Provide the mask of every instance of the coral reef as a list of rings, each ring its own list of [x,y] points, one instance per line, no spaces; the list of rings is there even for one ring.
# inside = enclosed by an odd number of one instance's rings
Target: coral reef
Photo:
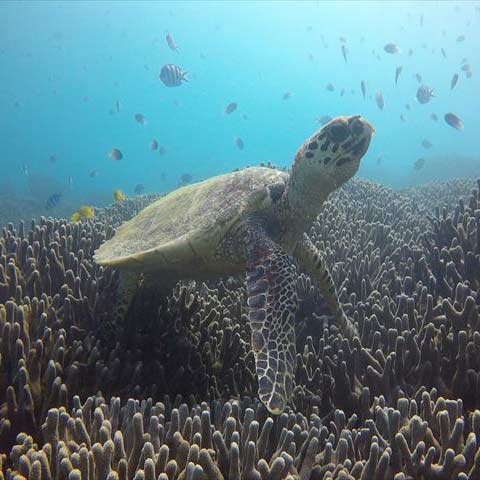
[[[44,218],[27,226],[7,224],[0,239],[0,462],[7,478],[124,479],[284,479],[480,479],[480,296],[480,182],[461,180],[396,192],[377,184],[355,180],[333,195],[323,208],[309,233],[329,263],[346,312],[357,324],[359,336],[351,342],[342,337],[314,285],[303,273],[297,277],[302,304],[298,314],[296,386],[289,411],[272,418],[255,397],[257,390],[243,280],[228,278],[206,284],[182,281],[166,296],[141,288],[124,323],[110,316],[118,299],[118,275],[94,264],[92,253],[123,222],[157,197],[144,195],[98,211],[94,219],[76,223]]]

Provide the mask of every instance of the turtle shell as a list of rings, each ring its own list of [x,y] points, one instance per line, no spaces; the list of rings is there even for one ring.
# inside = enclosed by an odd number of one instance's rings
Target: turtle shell
[[[120,226],[113,237],[102,245],[95,253],[96,262],[103,265],[146,272],[166,271],[179,274],[209,272],[228,273],[228,266],[214,259],[214,251],[231,227],[244,216],[271,207],[272,200],[267,186],[279,182],[286,182],[289,174],[272,168],[254,167],[208,179],[204,181],[177,189],[148,206],[132,219]]]

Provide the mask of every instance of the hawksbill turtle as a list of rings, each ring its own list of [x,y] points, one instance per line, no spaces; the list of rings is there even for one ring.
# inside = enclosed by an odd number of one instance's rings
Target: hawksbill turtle
[[[297,286],[297,267],[302,269],[316,281],[325,300],[334,313],[341,329],[348,336],[355,335],[355,328],[346,316],[338,300],[336,288],[321,253],[306,234],[328,196],[357,172],[361,159],[368,149],[374,129],[365,119],[356,115],[335,118],[306,140],[297,152],[290,172],[269,168],[253,167],[215,177],[177,189],[148,206],[132,219],[120,226],[112,238],[105,242],[95,253],[96,263],[120,269],[126,299],[131,299],[140,275],[145,279],[158,277],[172,279],[205,279],[246,272],[251,342],[255,357],[260,399],[273,414],[280,414],[284,409],[293,391],[296,356],[294,319],[298,303]]]

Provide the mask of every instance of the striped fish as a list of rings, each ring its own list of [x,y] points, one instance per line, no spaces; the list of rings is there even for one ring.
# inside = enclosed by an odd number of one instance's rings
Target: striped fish
[[[54,193],[47,199],[46,204],[46,209],[48,210],[53,208],[58,205],[62,196],[62,193]]]
[[[180,86],[184,82],[188,81],[187,77],[186,79],[187,72],[184,71],[179,67],[173,64],[165,64],[162,68],[159,76],[160,80],[167,86],[170,87]]]

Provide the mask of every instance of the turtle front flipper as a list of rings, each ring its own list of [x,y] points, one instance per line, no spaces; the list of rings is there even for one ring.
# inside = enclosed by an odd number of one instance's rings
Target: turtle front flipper
[[[349,340],[358,335],[356,328],[346,315],[341,304],[338,299],[337,291],[327,265],[320,252],[315,246],[308,236],[304,234],[301,240],[297,243],[294,254],[300,265],[311,278],[316,281],[327,304],[334,314],[339,325],[340,330]]]
[[[294,384],[294,371],[296,358],[295,335],[295,315],[298,305],[296,285],[296,269],[289,256],[273,241],[265,235],[260,235],[252,244],[248,250],[247,280],[249,317],[252,333],[252,348],[254,352],[259,386],[259,397],[271,413],[278,414],[282,412],[291,396]]]

